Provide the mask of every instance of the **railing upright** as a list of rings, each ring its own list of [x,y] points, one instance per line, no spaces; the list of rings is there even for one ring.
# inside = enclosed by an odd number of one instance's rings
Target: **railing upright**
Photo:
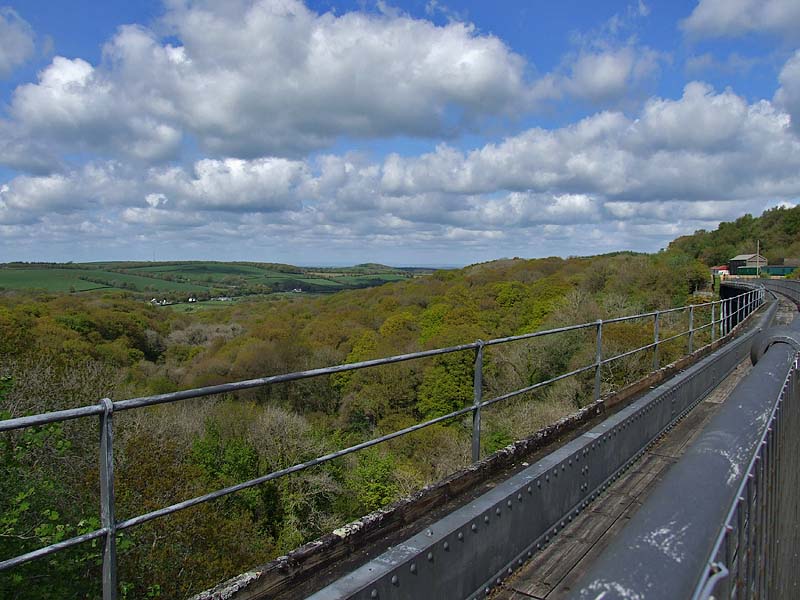
[[[474,388],[473,425],[472,432],[472,461],[477,463],[480,459],[481,419],[482,389],[482,379],[484,342],[478,339],[477,344],[474,366],[474,376],[473,380]]]
[[[104,544],[102,574],[103,600],[117,600],[117,584],[116,527],[115,508],[113,453],[113,403],[108,397],[100,401],[104,411],[100,416],[100,448],[99,461],[100,481],[101,525],[106,530]]]
[[[711,341],[712,343],[716,341],[716,333],[715,329],[716,325],[716,302],[712,301],[711,306],[711,321],[710,325],[711,331]]]
[[[595,358],[596,362],[594,389],[594,401],[597,402],[600,400],[601,385],[602,359],[602,337],[603,323],[602,319],[598,319],[596,327],[596,354]]]
[[[654,323],[653,325],[654,337],[653,370],[656,371],[660,368],[659,359],[659,321],[660,313],[656,312],[654,315]]]
[[[689,310],[689,323],[688,346],[688,354],[692,354],[694,345],[694,305],[690,305]]]

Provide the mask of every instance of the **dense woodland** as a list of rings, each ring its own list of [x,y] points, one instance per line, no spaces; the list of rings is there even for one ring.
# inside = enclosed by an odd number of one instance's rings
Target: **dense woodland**
[[[700,260],[709,266],[727,264],[732,257],[741,254],[754,254],[760,241],[760,251],[770,265],[781,265],[786,258],[800,259],[800,205],[792,208],[777,207],[766,211],[759,217],[745,215],[732,222],[722,222],[716,230],[710,231],[700,230],[691,235],[679,237],[669,245],[669,249],[681,252]]]
[[[653,255],[622,253],[589,258],[506,259],[373,288],[316,297],[285,297],[244,301],[220,310],[183,313],[152,306],[121,293],[54,294],[4,293],[0,298],[0,416],[4,418],[94,403],[104,396],[121,399],[438,347],[685,304],[708,285],[708,269],[681,249],[680,239],[672,249]],[[473,354],[461,353],[254,390],[115,414],[116,518],[123,519],[270,472],[471,403]],[[456,419],[319,467],[127,530],[118,537],[123,598],[181,598],[270,559],[466,465],[469,454],[469,422]],[[0,557],[15,555],[98,527],[97,419],[80,419],[0,436]],[[577,331],[487,349],[484,383],[487,398],[593,362],[594,333]],[[99,596],[99,544],[88,544],[0,575],[0,598],[91,598]],[[591,399],[591,376],[571,378],[486,411],[482,451],[489,453],[580,407]],[[604,331],[605,352],[616,353],[651,341],[652,321],[619,324]],[[603,370],[603,390],[613,390],[647,371],[653,355],[642,352]],[[665,334],[686,327],[678,316],[662,323]],[[683,341],[662,348],[665,361],[681,352]]]

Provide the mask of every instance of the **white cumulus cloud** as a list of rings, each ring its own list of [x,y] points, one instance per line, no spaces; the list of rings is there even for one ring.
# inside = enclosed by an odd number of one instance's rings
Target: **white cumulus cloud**
[[[800,4],[795,0],[700,0],[691,14],[680,25],[689,36],[698,38],[734,37],[750,33],[766,33],[779,35],[791,40],[800,40]]]

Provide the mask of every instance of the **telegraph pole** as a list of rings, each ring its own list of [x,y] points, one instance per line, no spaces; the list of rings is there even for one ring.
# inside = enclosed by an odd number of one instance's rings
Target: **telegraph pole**
[[[756,277],[758,278],[760,275],[760,240],[757,240],[757,244],[756,265]]]

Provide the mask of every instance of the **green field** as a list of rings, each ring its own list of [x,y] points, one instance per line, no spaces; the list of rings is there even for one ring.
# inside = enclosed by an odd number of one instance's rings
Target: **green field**
[[[306,268],[280,264],[201,261],[185,262],[106,262],[73,264],[33,263],[14,263],[0,264],[0,290],[40,290],[50,292],[128,291],[142,297],[166,298],[171,301],[185,301],[192,295],[201,300],[221,296],[241,296],[285,292],[299,289],[307,293],[333,292],[345,289],[374,286],[418,276],[421,270],[405,270],[373,264],[337,269],[333,268]]]

